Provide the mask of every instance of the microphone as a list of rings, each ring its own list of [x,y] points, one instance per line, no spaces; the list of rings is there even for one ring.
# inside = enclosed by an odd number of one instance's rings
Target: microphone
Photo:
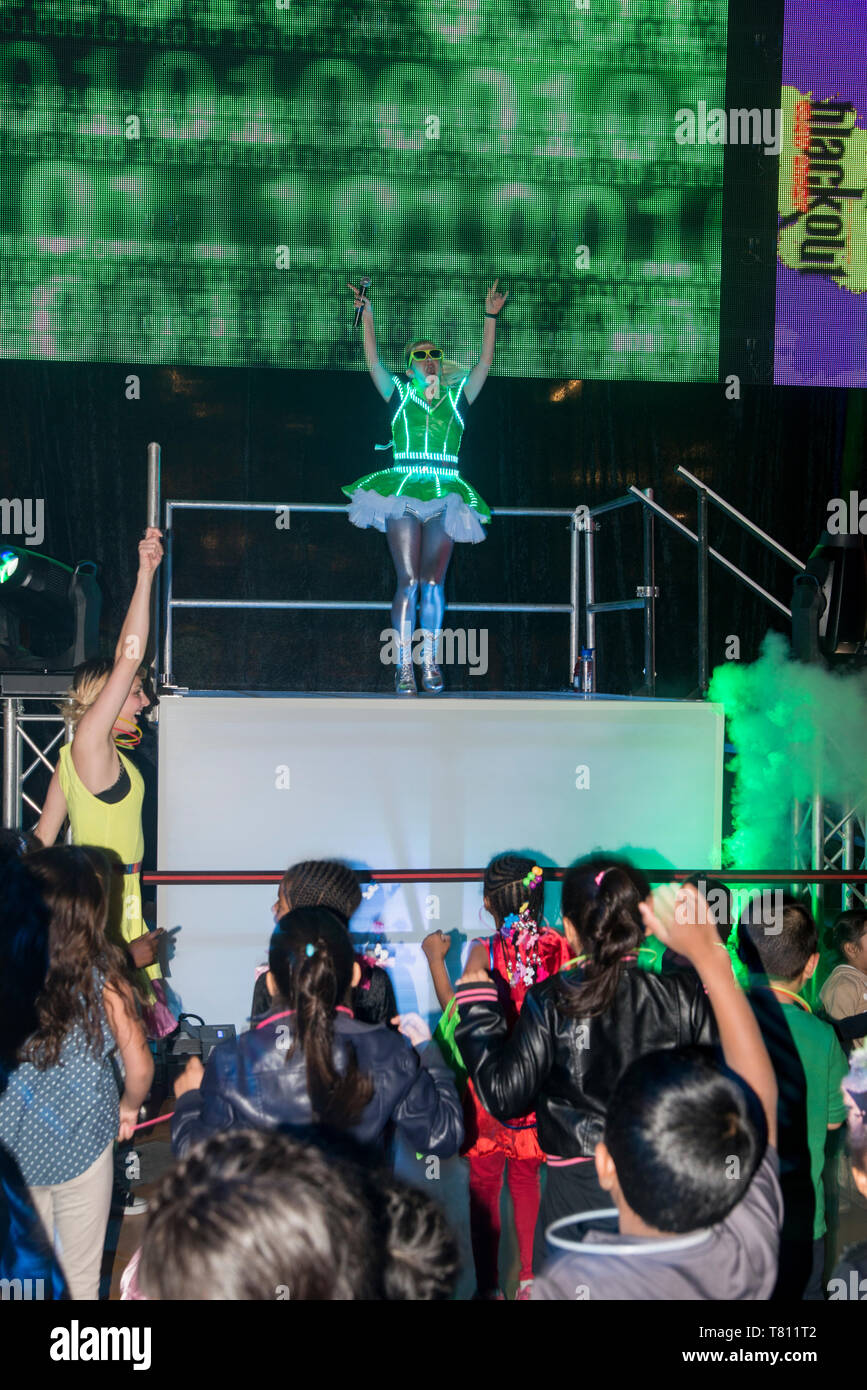
[[[371,277],[363,277],[360,282],[360,293],[363,298],[369,289],[371,284]],[[354,319],[353,328],[358,329],[361,323],[364,306],[359,306],[356,310]]]

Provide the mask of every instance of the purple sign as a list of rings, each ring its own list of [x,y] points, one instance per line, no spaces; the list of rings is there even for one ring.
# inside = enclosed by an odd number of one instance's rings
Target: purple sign
[[[775,383],[867,387],[867,72],[867,16],[863,0],[786,0],[781,100],[783,131],[780,166],[775,329]]]

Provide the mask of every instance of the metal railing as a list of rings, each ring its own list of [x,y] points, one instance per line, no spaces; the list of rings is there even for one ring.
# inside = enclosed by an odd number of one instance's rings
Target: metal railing
[[[281,513],[347,513],[349,507],[342,504],[289,503],[260,503],[168,500],[165,504],[165,600],[163,610],[163,659],[162,686],[175,687],[173,665],[174,612],[183,609],[383,611],[391,608],[390,600],[225,599],[175,598],[173,566],[174,534],[173,518],[177,511],[228,511]],[[569,602],[563,604],[452,602],[448,604],[448,612],[516,613],[520,612],[568,614],[570,619],[570,649],[569,684],[577,662],[579,647],[579,547],[578,536],[585,509],[578,507],[572,510],[555,508],[497,508],[491,514],[500,517],[548,517],[567,518],[570,522],[570,577]]]
[[[853,881],[867,883],[867,868],[860,871],[782,869],[768,870],[743,870],[714,867],[701,869],[655,868],[635,870],[653,884],[698,879],[715,879],[727,884],[760,886],[769,883],[800,885],[823,883],[846,885]],[[272,870],[162,870],[141,872],[143,883],[166,886],[214,886],[218,885],[255,886],[281,882],[287,874],[285,867]],[[462,883],[483,882],[486,872],[484,867],[473,868],[375,869],[351,870],[360,884],[370,882],[395,884]],[[544,866],[543,873],[544,882],[561,881],[569,870],[565,868]]]
[[[698,671],[697,694],[703,698],[709,686],[709,604],[708,559],[713,559],[786,617],[791,620],[791,609],[709,544],[708,523],[708,504],[712,503],[761,543],[798,572],[807,568],[800,560],[684,467],[680,466],[676,470],[697,493],[697,532],[693,531],[656,501],[651,489],[643,491],[633,484],[627,496],[590,510],[591,521],[585,536],[585,568],[586,574],[585,629],[587,646],[595,649],[596,615],[606,612],[645,608],[645,688],[650,695],[655,694],[655,606],[660,593],[655,583],[655,539],[652,522],[657,516],[697,547]],[[638,587],[636,599],[596,603],[595,548],[596,516],[632,504],[639,503],[644,511],[643,584]]]
[[[630,495],[590,508],[589,521],[584,529],[585,589],[585,645],[595,653],[596,649],[596,615],[617,611],[644,610],[644,692],[651,697],[655,694],[656,676],[656,600],[660,594],[655,582],[655,542],[653,514],[645,507],[642,520],[643,584],[637,588],[635,599],[596,602],[595,533],[598,528],[596,517],[634,504],[637,499]],[[638,499],[652,503],[653,491],[649,488],[646,493],[638,493]],[[592,685],[595,692],[595,665]]]

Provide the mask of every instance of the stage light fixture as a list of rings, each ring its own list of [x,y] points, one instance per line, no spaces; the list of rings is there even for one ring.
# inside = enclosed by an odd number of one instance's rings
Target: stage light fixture
[[[8,582],[15,573],[19,566],[19,560],[14,551],[7,550],[0,553],[0,584]]]
[[[808,559],[806,570],[795,577],[792,604],[793,652],[798,661],[816,662],[824,658],[838,665],[845,658],[856,662],[863,661],[867,644],[867,554],[861,534],[832,534],[826,531]]]
[[[7,547],[0,554],[0,671],[39,671],[50,673],[72,670],[75,665],[98,652],[98,630],[102,596],[95,576],[83,563],[74,569],[52,558],[24,549]]]

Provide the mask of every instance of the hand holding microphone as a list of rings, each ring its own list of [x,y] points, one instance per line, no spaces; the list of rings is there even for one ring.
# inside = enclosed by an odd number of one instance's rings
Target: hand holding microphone
[[[365,308],[370,307],[370,302],[366,292],[369,290],[371,283],[370,277],[363,277],[359,289],[350,283],[347,285],[355,294],[355,307],[356,311],[352,328],[356,329],[360,326]]]

